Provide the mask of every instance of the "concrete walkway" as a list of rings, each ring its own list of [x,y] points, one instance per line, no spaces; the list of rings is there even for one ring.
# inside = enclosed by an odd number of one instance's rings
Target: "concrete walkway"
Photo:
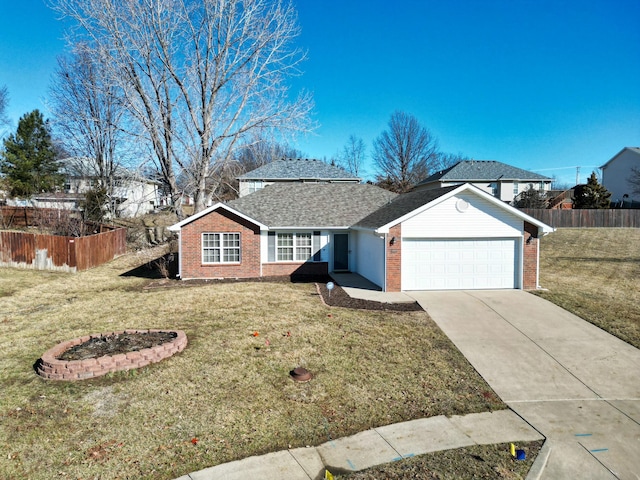
[[[496,291],[412,292],[411,296],[417,300],[501,398],[518,414],[545,435],[550,452],[541,479],[579,478],[584,479],[640,479],[640,351],[574,315],[534,295],[518,290]]]
[[[330,441],[317,447],[300,448],[271,453],[215,466],[183,476],[176,480],[235,480],[258,479],[317,480],[324,478],[325,468],[334,474],[361,470],[374,466],[426,453],[475,445],[541,440],[543,436],[510,410],[490,412],[451,417],[439,416],[399,423],[368,430],[352,436]]]
[[[370,300],[385,303],[412,303],[416,301],[415,299],[403,292],[382,292],[380,287],[358,274],[350,272],[346,273],[338,273],[332,272],[330,275],[332,278],[350,297],[359,299]]]

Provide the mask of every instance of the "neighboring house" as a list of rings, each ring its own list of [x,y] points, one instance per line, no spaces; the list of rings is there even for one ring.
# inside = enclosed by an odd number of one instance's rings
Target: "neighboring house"
[[[33,196],[30,203],[34,208],[48,208],[64,210],[79,210],[80,205],[84,197],[81,195],[71,193],[56,192],[52,193],[44,193]]]
[[[634,187],[629,183],[634,168],[640,170],[640,147],[625,147],[605,164],[601,167],[602,171],[602,184],[611,194],[612,203],[640,201],[640,194],[633,194]]]
[[[551,227],[525,214],[473,185],[467,184],[428,190],[415,190],[400,196],[368,184],[271,185],[253,194],[225,204],[219,203],[170,227],[179,234],[179,275],[181,279],[241,278],[348,271],[358,273],[386,291],[500,288],[534,289],[538,287],[539,237],[553,231]]]
[[[110,199],[118,217],[134,217],[152,212],[159,207],[167,203],[161,188],[161,182],[147,178],[134,171],[118,167],[113,177],[113,184],[111,188]],[[97,175],[92,174],[89,160],[81,158],[75,157],[61,161],[62,166],[61,170],[65,176],[64,192],[68,198],[77,198],[76,207],[83,198],[85,193],[98,185]],[[63,208],[64,203],[60,202],[58,204],[50,203],[50,208]]]
[[[112,199],[115,203],[117,215],[121,217],[134,217],[151,213],[164,204],[161,192],[161,182],[153,180],[140,176],[131,174],[116,177],[113,188]]]
[[[281,159],[266,164],[239,177],[239,197],[243,197],[274,183],[360,183],[361,178],[354,176],[338,166],[328,164],[319,160],[297,159]]]
[[[536,173],[531,172],[496,161],[482,161],[471,160],[467,161],[460,161],[451,167],[434,174],[419,183],[414,189],[427,189],[440,188],[465,183],[469,183],[494,196],[505,202],[512,202],[517,195],[531,188],[546,192],[550,190],[553,179]]]

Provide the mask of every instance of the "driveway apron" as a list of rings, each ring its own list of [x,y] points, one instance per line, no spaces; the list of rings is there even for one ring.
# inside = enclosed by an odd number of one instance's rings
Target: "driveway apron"
[[[640,351],[626,343],[540,297],[518,290],[482,290],[478,291],[410,292],[499,396],[516,412],[546,437],[552,450],[540,478],[546,479],[640,479]]]

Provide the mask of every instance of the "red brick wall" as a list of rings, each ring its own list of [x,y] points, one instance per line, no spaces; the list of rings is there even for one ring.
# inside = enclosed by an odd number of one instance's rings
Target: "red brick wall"
[[[401,291],[401,253],[402,247],[401,228],[401,224],[398,224],[390,229],[389,233],[387,234],[386,245],[386,292],[397,292]],[[396,237],[393,245],[390,244],[391,238]]]
[[[181,247],[180,270],[182,279],[213,278],[248,278],[260,276],[260,232],[259,227],[225,210],[220,208],[183,226],[181,233]],[[240,263],[220,264],[202,264],[202,233],[240,233],[241,249],[241,259]]]
[[[528,290],[532,290],[538,287],[537,281],[538,255],[539,246],[538,229],[537,227],[527,222],[524,222],[523,268],[523,289]]]
[[[288,263],[282,262],[284,263],[269,263],[263,264],[263,270],[262,272],[263,276],[278,276],[301,275],[328,275],[328,264],[325,262],[305,262]]]
[[[161,330],[126,330],[109,333],[89,335],[60,343],[43,354],[36,365],[36,373],[45,378],[55,380],[78,380],[100,376],[113,372],[138,368],[145,366],[151,363],[156,363],[181,351],[187,346],[187,337],[183,331],[175,331],[176,337],[169,342],[156,346],[125,354],[109,355],[81,360],[64,361],[57,358],[74,346],[88,342],[92,338],[99,338],[103,336],[133,333],[162,332]]]

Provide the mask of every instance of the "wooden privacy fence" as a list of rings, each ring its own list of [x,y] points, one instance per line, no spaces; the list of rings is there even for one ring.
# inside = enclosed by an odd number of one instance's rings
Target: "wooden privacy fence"
[[[521,211],[555,228],[599,228],[610,227],[633,228],[640,228],[640,210],[636,209],[572,209],[568,210],[556,209],[533,209],[523,208]]]
[[[44,270],[75,271],[84,270],[101,265],[126,252],[126,229],[100,225],[97,229],[100,233],[81,237],[59,236],[8,231],[0,231],[0,266],[6,266]]]
[[[75,215],[80,219],[80,213],[76,211],[59,209],[26,207],[6,206],[0,206],[0,228],[15,228],[35,226],[40,225],[42,217],[59,217],[64,215],[71,216]]]

